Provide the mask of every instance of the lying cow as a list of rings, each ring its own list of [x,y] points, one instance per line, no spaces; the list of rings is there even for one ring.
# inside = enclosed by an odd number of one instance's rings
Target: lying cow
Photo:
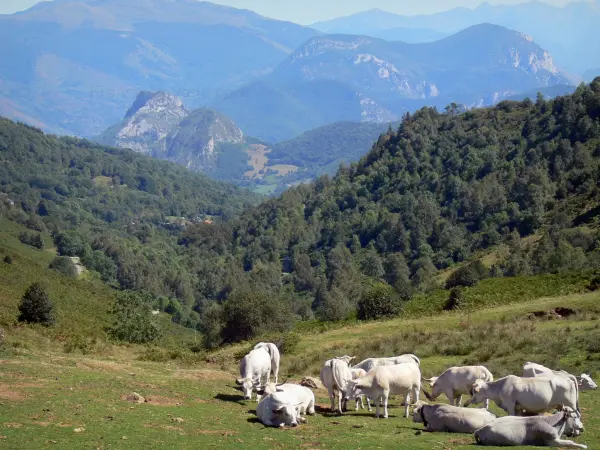
[[[539,364],[531,362],[526,362],[523,367],[523,377],[531,377],[544,376],[552,374],[569,377],[577,383],[579,391],[595,390],[599,387],[597,385],[588,374],[583,373],[578,377],[575,376],[563,370],[553,370]]]
[[[260,342],[253,349],[264,348],[268,352],[271,359],[271,371],[275,378],[275,384],[279,383],[278,382],[278,375],[280,364],[280,353],[276,345],[272,343],[268,343]],[[266,382],[270,382],[269,378]]]
[[[353,366],[352,369],[362,369],[368,372],[374,368],[380,366],[385,366],[394,365],[411,362],[420,365],[420,360],[416,355],[410,354],[404,354],[402,355],[393,357],[373,358],[368,358]]]
[[[287,393],[293,396],[297,402],[297,405],[299,414],[304,414],[315,415],[315,397],[313,392],[308,388],[297,384],[285,383],[277,385],[269,381],[264,388],[257,391],[257,394],[261,395],[269,395],[278,392],[282,392]]]
[[[423,423],[427,431],[432,432],[471,433],[480,428],[494,421],[498,417],[485,409],[457,407],[450,405],[430,405],[420,402],[413,411],[413,422],[418,423]]]
[[[337,357],[326,361],[320,372],[320,378],[323,384],[327,388],[331,404],[331,412],[337,411],[342,414],[342,401],[347,385],[346,386],[347,381],[352,379],[349,363],[356,357],[344,356],[342,357]],[[336,392],[338,395],[337,409],[335,406],[335,398]]]
[[[355,399],[361,395],[365,395],[369,398],[377,402],[376,411],[376,417],[380,417],[380,407],[382,402],[384,411],[383,417],[388,419],[388,399],[390,395],[402,395],[405,399],[405,417],[409,417],[409,409],[411,393],[415,403],[418,402],[421,378],[421,373],[418,365],[414,364],[400,364],[388,366],[380,366],[373,369],[364,376],[356,380],[349,380],[346,392],[346,397],[350,400]]]
[[[484,366],[464,366],[460,367],[452,367],[443,372],[439,377],[434,377],[422,380],[428,381],[433,390],[430,396],[423,388],[424,395],[431,401],[435,401],[440,395],[445,394],[452,405],[461,406],[463,395],[468,395],[475,381],[479,379],[489,382],[493,381],[493,376],[489,370]],[[485,408],[489,409],[489,400],[485,400]]]
[[[367,373],[365,370],[352,368],[351,370],[350,368],[351,375],[353,380],[355,380],[362,377],[366,375]],[[359,410],[359,401],[360,403],[360,409],[364,409],[363,397],[361,394],[356,400],[355,410]],[[370,400],[367,396],[366,401],[367,399],[368,410],[372,412],[371,403],[370,405]]]
[[[241,378],[235,381],[242,386],[245,400],[250,400],[252,396],[252,391],[255,389],[265,385],[270,376],[271,364],[271,359],[269,354],[265,348],[259,348],[251,351],[240,360],[240,372]],[[261,398],[257,396],[257,402]]]
[[[290,426],[294,427],[303,422],[307,420],[300,416],[300,401],[293,392],[274,392],[262,398],[257,407],[256,413],[258,418],[264,425],[278,427]]]
[[[561,439],[563,434],[572,435],[579,435],[584,429],[578,414],[569,407],[564,410],[550,416],[519,417],[509,416],[499,418],[487,425],[475,431],[474,436],[477,443],[482,445],[497,446],[521,446],[525,445],[581,448],[586,449],[586,445],[576,443],[570,440]]]
[[[493,382],[488,382],[481,380],[476,380],[471,390],[472,397],[465,406],[471,403],[478,404],[490,399],[494,401],[498,407],[504,410],[510,415],[521,415],[523,409],[531,413],[542,413],[552,408],[564,405],[569,407],[578,412],[578,394],[577,385],[568,378],[557,376],[547,377],[525,378],[510,375]]]

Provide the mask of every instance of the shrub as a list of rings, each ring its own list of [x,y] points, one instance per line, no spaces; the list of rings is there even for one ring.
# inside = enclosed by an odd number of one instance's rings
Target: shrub
[[[77,277],[77,270],[72,260],[68,257],[57,256],[49,265],[49,268],[57,271],[67,276],[72,277]]]
[[[20,232],[19,239],[21,243],[31,246],[40,250],[44,249],[44,243],[42,238],[40,234],[36,233]]]
[[[152,304],[151,299],[137,292],[125,291],[117,294],[115,304],[110,313],[114,316],[114,323],[108,330],[109,334],[116,340],[133,343],[147,343],[156,341],[162,337],[162,331],[157,321],[157,317],[152,315]]]
[[[462,267],[452,273],[446,282],[445,289],[450,289],[455,287],[462,286],[468,287],[473,286],[479,281],[488,277],[489,271],[485,265],[481,261],[477,260]]]
[[[12,264],[13,262],[13,260],[11,256],[7,255],[3,258],[4,263],[8,264]]]
[[[29,286],[22,298],[19,308],[20,314],[18,318],[19,322],[38,323],[48,327],[55,322],[53,311],[53,305],[45,288],[42,284],[36,282]]]
[[[600,289],[600,275],[596,275],[590,282],[590,283],[587,287],[587,289],[591,291],[595,291]]]
[[[395,290],[387,284],[383,283],[377,283],[368,291],[363,295],[358,304],[357,316],[359,320],[368,320],[392,317],[398,315],[401,311],[401,302]]]
[[[460,308],[464,301],[464,295],[462,287],[454,287],[450,292],[449,297],[444,307],[444,311],[451,311]]]

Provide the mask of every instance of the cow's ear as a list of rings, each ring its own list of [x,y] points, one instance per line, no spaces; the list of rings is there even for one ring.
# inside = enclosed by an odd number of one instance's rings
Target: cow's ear
[[[273,412],[277,413],[281,412],[286,408],[283,406],[278,407],[280,408],[275,408],[274,407]]]
[[[476,393],[480,392],[480,388],[479,386],[475,386],[473,389],[474,392]]]
[[[243,380],[241,379],[236,379],[235,381],[237,385],[241,385],[243,384]]]

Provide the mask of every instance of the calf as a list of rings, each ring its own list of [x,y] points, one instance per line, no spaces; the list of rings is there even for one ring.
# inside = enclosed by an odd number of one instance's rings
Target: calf
[[[583,426],[577,413],[570,408],[566,408],[551,416],[518,417],[510,416],[502,417],[475,431],[474,436],[477,443],[482,445],[497,446],[521,446],[525,445],[581,448],[586,449],[586,445],[578,444],[573,441],[561,439],[563,433],[577,435],[583,432]]]
[[[497,417],[493,414],[485,409],[467,408],[448,405],[430,405],[423,403],[419,403],[413,411],[413,422],[418,423],[423,423],[427,431],[431,432],[472,433],[476,430],[494,421]]]
[[[300,385],[284,383],[279,385],[272,383],[267,383],[265,387],[261,390],[256,392],[260,395],[268,395],[277,392],[283,392],[288,393],[296,398],[299,414],[304,414],[315,415],[315,397],[313,392],[308,388]]]
[[[269,426],[280,427],[289,426],[296,427],[299,422],[304,422],[307,420],[300,416],[299,407],[300,403],[294,393],[288,392],[274,392],[262,398],[257,407],[257,417],[264,425]]]
[[[245,399],[250,400],[252,396],[252,390],[262,385],[264,386],[269,378],[271,367],[271,358],[267,351],[263,348],[253,350],[242,358],[240,362],[240,372],[241,378],[235,381],[240,385],[241,384]],[[257,396],[257,401],[259,401],[261,397]]]
[[[541,413],[558,406],[563,405],[567,406],[578,412],[577,386],[568,378],[558,376],[548,377],[524,378],[510,375],[493,382],[486,382],[482,380],[476,380],[471,390],[472,397],[465,406],[471,403],[477,404],[489,399],[493,400],[498,406],[510,415],[520,415],[523,410],[533,413]]]
[[[434,377],[422,380],[429,382],[432,388],[432,392],[430,396],[423,388],[423,392],[430,401],[436,400],[441,394],[445,394],[452,405],[461,406],[462,400],[462,396],[469,394],[473,385],[477,379],[480,379],[489,382],[493,381],[493,376],[489,370],[484,366],[464,366],[460,367],[452,367],[443,372],[439,377]],[[485,400],[485,408],[489,409],[489,400]]]
[[[349,380],[345,398],[354,399],[361,395],[365,395],[369,398],[377,402],[376,413],[376,417],[380,417],[380,408],[382,401],[384,411],[383,415],[384,419],[388,417],[388,399],[390,395],[403,395],[405,398],[405,417],[409,417],[409,409],[411,392],[416,404],[418,402],[421,377],[420,368],[415,364],[401,364],[397,365],[376,367],[364,376],[356,380]]]

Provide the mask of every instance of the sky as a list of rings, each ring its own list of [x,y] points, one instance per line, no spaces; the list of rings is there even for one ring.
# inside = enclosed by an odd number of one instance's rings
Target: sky
[[[475,7],[483,1],[479,0],[354,0],[258,0],[209,0],[216,3],[252,10],[262,15],[276,19],[293,21],[302,24],[310,24],[320,20],[326,20],[374,8],[378,8],[395,13],[409,15],[444,11],[458,6]],[[27,9],[40,0],[0,0],[0,14],[7,14]],[[492,0],[488,3],[514,4],[523,2],[523,0]],[[545,2],[560,6],[576,0],[544,0]],[[125,2],[129,0],[121,0]]]

